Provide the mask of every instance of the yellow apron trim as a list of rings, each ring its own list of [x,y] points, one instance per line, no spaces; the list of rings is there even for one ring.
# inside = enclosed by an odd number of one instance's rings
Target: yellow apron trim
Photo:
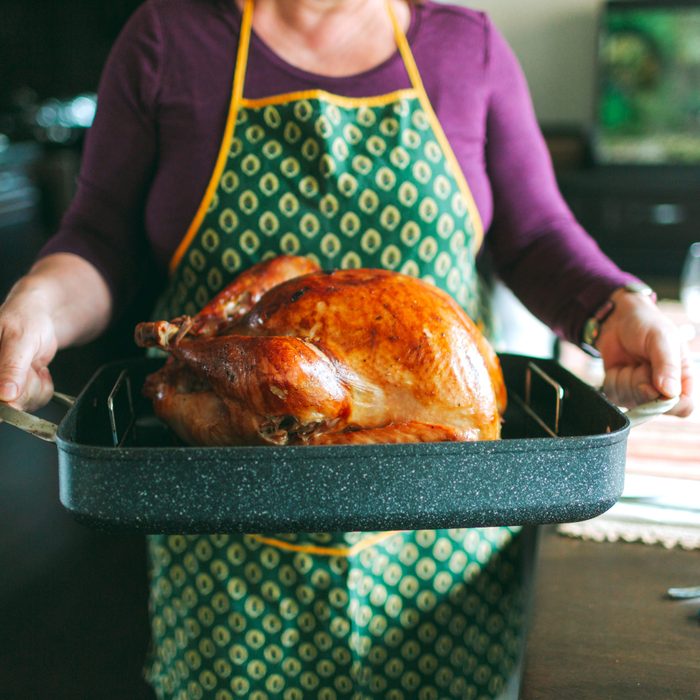
[[[327,556],[350,557],[401,532],[402,531],[391,531],[378,533],[367,537],[361,541],[350,547],[341,547],[337,548],[325,547],[318,545],[301,545],[274,538],[267,537],[260,535],[250,535],[251,538],[258,542],[284,550],[317,555]]]
[[[474,229],[474,252],[478,251],[482,244],[484,236],[483,223],[470,188],[462,170],[429,99],[421,78],[420,73],[405,35],[399,24],[389,0],[387,0],[387,6],[394,30],[395,38],[399,51],[402,56],[407,72],[437,139],[450,165],[473,221]]]
[[[319,89],[285,93],[264,98],[252,99],[246,98],[241,101],[241,106],[251,108],[257,108],[305,99],[321,99],[338,106],[351,108],[364,107],[383,106],[403,98],[407,99],[419,96],[413,88],[406,88],[382,95],[367,97],[348,97],[332,93]]]
[[[170,274],[174,272],[198,231],[217,190],[219,182],[227,161],[231,142],[234,134],[235,123],[242,96],[245,72],[247,64],[248,50],[251,33],[253,9],[253,0],[247,0],[243,13],[240,33],[238,50],[230,103],[225,129],[215,167],[200,205],[184,237],[178,246],[169,264]]]

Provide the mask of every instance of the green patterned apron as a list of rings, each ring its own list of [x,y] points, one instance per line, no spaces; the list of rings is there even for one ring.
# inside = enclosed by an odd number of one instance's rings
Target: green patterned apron
[[[386,698],[390,700],[489,699],[502,695],[521,658],[524,550],[520,530],[510,528],[435,531],[150,537],[152,648],[147,675],[159,698],[190,699],[319,700]],[[170,284],[156,311],[158,319],[194,313],[241,271],[262,260],[282,254],[306,255],[326,268],[379,267],[427,279],[453,296],[477,320],[480,306],[474,258],[482,240],[481,223],[471,193],[427,97],[408,44],[389,7],[397,42],[413,87],[371,98],[347,98],[318,90],[251,100],[242,97],[254,5],[248,0],[244,9],[229,116],[214,172],[199,209],[172,262]]]

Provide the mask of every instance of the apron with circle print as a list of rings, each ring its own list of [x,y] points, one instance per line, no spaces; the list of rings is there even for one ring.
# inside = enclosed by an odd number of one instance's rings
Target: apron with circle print
[[[523,553],[518,529],[502,528],[380,533],[327,533],[150,537],[152,641],[148,678],[160,698],[230,700],[372,698],[435,700],[446,698],[488,699],[498,697],[518,663],[521,647]],[[377,97],[347,98],[319,91],[287,94],[259,100],[242,98],[252,19],[252,0],[244,10],[229,118],[211,181],[191,226],[173,258],[170,284],[155,313],[160,319],[195,313],[238,273],[259,261],[285,253],[311,256],[325,268],[374,267],[390,269],[428,280],[451,294],[477,320],[480,306],[474,260],[482,235],[480,220],[468,187],[426,95],[407,42],[393,15],[397,43],[414,87]]]

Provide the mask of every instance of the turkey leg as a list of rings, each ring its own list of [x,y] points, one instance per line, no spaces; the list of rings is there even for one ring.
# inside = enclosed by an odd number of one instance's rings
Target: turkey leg
[[[350,396],[333,363],[315,345],[298,338],[285,336],[255,337],[229,335],[212,338],[185,338],[177,343],[160,345],[202,381],[226,406],[229,413],[228,432],[231,444],[280,444],[306,442],[314,433],[340,429],[350,410]],[[168,419],[159,411],[159,401],[163,406],[174,401],[168,394],[168,382],[154,381],[153,386],[158,388],[151,397],[161,418]]]
[[[192,335],[221,335],[226,329],[251,310],[265,293],[274,287],[292,278],[319,271],[318,265],[307,258],[291,256],[280,256],[257,264],[242,273],[230,284],[207,304],[195,317],[191,331]]]
[[[309,259],[296,256],[280,256],[258,263],[237,276],[229,285],[216,296],[194,317],[182,316],[169,321],[140,322],[135,329],[135,342],[141,347],[158,347],[165,348],[177,343],[187,335],[212,337],[224,334],[234,326],[236,322],[252,309],[266,292],[287,280],[307,274],[319,271],[318,265]]]

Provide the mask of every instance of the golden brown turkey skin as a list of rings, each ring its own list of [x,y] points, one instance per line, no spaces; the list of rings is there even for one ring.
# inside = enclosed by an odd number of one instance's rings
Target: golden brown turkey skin
[[[175,360],[150,378],[145,391],[154,401],[156,411],[185,441],[197,444],[316,444],[494,439],[500,437],[500,415],[505,408],[505,389],[497,357],[473,323],[448,295],[418,279],[382,270],[341,270],[330,273],[316,271],[273,284],[261,294],[266,279],[264,262],[243,274],[247,292],[260,295],[242,316],[234,306],[213,301],[207,307],[205,323],[200,317],[138,325],[136,335],[138,344],[166,348]],[[196,400],[173,379],[173,364],[211,390],[198,391],[202,412],[195,418]],[[301,269],[309,263],[302,258],[287,258],[284,269],[292,275],[299,260]],[[222,409],[211,394],[226,407],[225,429],[221,425]],[[208,430],[208,420],[220,422]],[[216,309],[225,309],[218,318]]]
[[[266,291],[289,279],[320,270],[318,265],[309,259],[290,256],[279,256],[260,265],[254,266],[244,273],[240,275],[199,312],[196,317],[193,332],[199,335],[219,335],[226,332],[226,327],[252,309]]]

